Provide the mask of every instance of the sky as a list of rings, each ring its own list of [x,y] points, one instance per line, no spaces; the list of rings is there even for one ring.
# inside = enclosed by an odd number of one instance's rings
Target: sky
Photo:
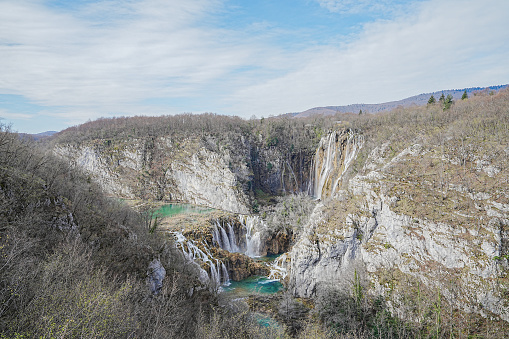
[[[385,102],[440,90],[505,84],[509,82],[509,1],[501,0],[171,0],[0,0],[0,123],[18,132],[35,133],[51,130],[57,131],[102,117],[212,112],[251,118],[301,111],[319,106]]]

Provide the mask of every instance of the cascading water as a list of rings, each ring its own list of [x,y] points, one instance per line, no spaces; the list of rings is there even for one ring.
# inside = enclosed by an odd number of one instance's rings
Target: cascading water
[[[233,227],[231,223],[227,223],[228,227],[228,231],[230,243],[230,247],[232,252],[240,252],[239,246],[237,245],[237,241],[235,235],[235,233]]]
[[[282,280],[286,278],[287,274],[286,263],[287,259],[287,255],[285,252],[284,254],[280,256],[275,260],[274,261],[271,266],[269,275],[269,279],[277,279]]]
[[[211,282],[211,287],[217,287],[223,284],[228,284],[230,280],[227,269],[223,262],[218,259],[213,258],[206,244],[202,243],[203,250],[198,247],[193,240],[187,238],[179,232],[173,232],[176,239],[176,246],[180,248],[184,256],[188,262],[196,263],[196,261],[200,261],[210,267],[210,274],[198,264],[200,271],[200,280],[202,283]]]
[[[240,248],[237,242],[234,229],[231,223],[227,222],[226,229],[220,223],[217,219],[212,231],[213,233],[213,241],[215,245],[229,252],[241,252]]]
[[[337,190],[341,180],[359,151],[362,148],[364,141],[363,137],[354,133],[353,131],[349,130],[347,135],[335,131],[322,138],[313,159],[313,171],[309,181],[313,183],[312,190],[308,187],[308,193],[310,193],[318,199],[322,199],[324,196],[334,194]]]
[[[246,249],[245,254],[251,257],[260,257],[260,250],[262,242],[261,235],[262,235],[259,229],[259,225],[267,227],[260,218],[255,216],[243,216],[239,219],[246,229],[246,234],[245,238],[246,244]]]
[[[251,257],[260,257],[261,255],[260,251],[262,244],[262,230],[267,228],[262,219],[256,216],[239,215],[240,224],[244,229],[245,236],[237,239],[234,227],[231,222],[223,222],[223,226],[218,219],[214,224],[212,232],[213,240],[213,244],[231,253],[236,252],[245,254]]]
[[[321,140],[319,148],[315,155],[315,180],[319,179],[315,183],[314,191],[317,198],[321,198],[323,188],[327,179],[328,179],[330,173],[333,168],[333,163],[336,153],[336,146],[337,132],[333,132],[326,138],[327,146],[321,144],[324,139]],[[320,165],[320,154],[319,149],[325,147],[325,152],[321,166]]]
[[[337,179],[334,185],[332,191],[332,195],[337,189],[340,181],[349,167],[352,162],[355,158],[358,152],[362,148],[364,141],[363,136],[356,135],[350,130],[347,139],[346,145],[343,152],[343,168],[341,173]]]

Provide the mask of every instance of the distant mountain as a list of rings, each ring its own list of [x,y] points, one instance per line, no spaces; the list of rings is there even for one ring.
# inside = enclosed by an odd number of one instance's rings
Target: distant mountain
[[[23,137],[31,138],[35,140],[39,140],[53,135],[59,132],[55,131],[45,131],[47,132],[43,132],[35,134],[19,133],[20,136]]]
[[[491,90],[496,91],[508,87],[508,84],[505,85],[492,86],[484,88],[480,87],[475,87],[463,89],[458,89],[438,91],[431,93],[425,93],[421,94],[397,101],[375,104],[353,104],[342,106],[329,106],[312,108],[302,112],[290,114],[294,117],[307,117],[318,114],[329,115],[333,115],[337,113],[358,113],[361,109],[363,113],[376,113],[391,110],[399,106],[407,107],[414,105],[419,106],[426,105],[431,95],[433,95],[437,101],[443,92],[445,96],[451,94],[455,100],[460,99],[466,89],[469,98],[475,92],[486,90]]]

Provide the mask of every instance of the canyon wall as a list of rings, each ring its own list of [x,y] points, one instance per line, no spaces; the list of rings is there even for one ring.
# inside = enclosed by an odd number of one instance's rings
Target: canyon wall
[[[489,145],[490,149],[483,149],[483,144],[467,146],[456,139],[437,141],[424,139],[403,145],[386,143],[367,145],[365,137],[349,129],[336,129],[322,137],[314,154],[283,152],[276,147],[264,145],[255,138],[239,137],[228,142],[212,138],[192,138],[173,140],[164,137],[109,143],[103,140],[80,145],[56,145],[55,152],[85,170],[111,194],[118,197],[183,201],[242,214],[237,218],[243,229],[210,227],[211,241],[224,252],[220,263],[207,254],[205,269],[211,274],[210,266],[214,266],[214,279],[219,283],[232,276],[239,278],[261,271],[241,255],[258,256],[286,251],[293,244],[292,248],[278,264],[279,277],[286,277],[290,291],[297,297],[314,297],[321,288],[351,284],[355,271],[363,275],[371,294],[384,296],[395,312],[403,316],[407,307],[397,295],[405,288],[404,281],[422,285],[444,297],[456,307],[488,316],[492,314],[509,321],[506,292],[509,288],[507,273],[509,214],[509,150],[501,145]],[[260,216],[249,216],[253,209],[257,188],[269,194],[306,192],[320,200],[305,226],[286,232],[272,232],[281,225],[266,224]],[[195,259],[203,255],[192,252],[189,257]],[[192,243],[181,247],[188,253]]]
[[[420,283],[438,295],[442,295],[455,307],[469,312],[474,311],[485,316],[495,314],[507,321],[509,317],[506,291],[509,286],[507,278],[507,266],[509,218],[508,161],[502,148],[502,156],[484,153],[482,149],[470,152],[463,161],[458,157],[457,146],[451,140],[448,151],[431,143],[413,144],[398,152],[388,143],[374,147],[357,173],[350,173],[351,177],[342,188],[336,182],[341,179],[352,160],[347,154],[357,153],[362,146],[361,141],[355,146],[351,135],[342,138],[335,131],[322,140],[315,156],[315,170],[314,193],[324,201],[317,205],[309,222],[299,236],[289,255],[291,260],[286,266],[290,273],[289,287],[295,296],[312,297],[322,288],[330,288],[352,284],[355,272],[363,275],[372,294],[385,296],[394,311],[404,318],[409,306],[402,301],[398,294],[411,285],[404,285],[404,281],[413,281],[413,288]],[[327,195],[334,198],[324,200]]]
[[[308,184],[311,162],[305,152],[287,152],[272,146],[267,146],[253,137],[249,138],[242,135],[236,135],[227,139],[191,136],[187,138],[153,137],[141,139],[117,140],[98,139],[77,144],[56,144],[53,149],[54,153],[87,172],[92,179],[96,181],[112,196],[130,199],[143,199],[184,202],[201,205],[236,213],[250,214],[256,202],[256,195],[261,193],[270,195],[296,193],[306,190]]]

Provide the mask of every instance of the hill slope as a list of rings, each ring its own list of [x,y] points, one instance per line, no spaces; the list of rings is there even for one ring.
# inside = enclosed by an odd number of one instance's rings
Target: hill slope
[[[365,113],[376,113],[393,110],[399,106],[408,107],[413,105],[420,106],[426,105],[431,95],[433,95],[437,101],[443,92],[445,96],[452,95],[454,100],[462,99],[461,98],[465,90],[466,90],[469,97],[482,90],[490,90],[497,91],[506,87],[509,85],[500,85],[496,86],[491,86],[486,88],[476,87],[461,89],[437,91],[432,93],[427,93],[421,94],[397,101],[375,104],[352,104],[344,106],[329,106],[312,108],[303,112],[291,114],[293,116],[299,118],[312,116],[317,114],[332,115],[339,113],[357,113],[361,110]]]

